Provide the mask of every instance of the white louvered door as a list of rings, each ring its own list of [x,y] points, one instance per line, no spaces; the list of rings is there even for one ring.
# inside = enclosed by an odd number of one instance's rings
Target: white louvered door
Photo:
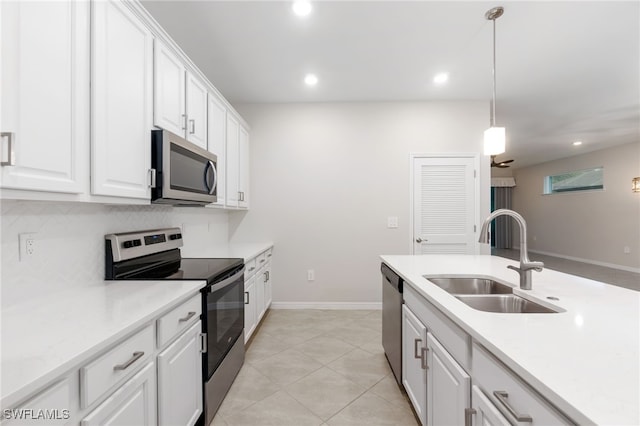
[[[421,157],[413,159],[413,190],[414,254],[476,254],[478,245],[475,230],[477,210],[475,166],[476,158],[472,157]]]

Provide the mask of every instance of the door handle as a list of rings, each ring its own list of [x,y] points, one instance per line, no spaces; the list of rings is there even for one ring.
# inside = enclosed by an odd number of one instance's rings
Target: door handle
[[[417,359],[421,359],[421,355],[418,352],[418,344],[422,342],[422,340],[420,339],[414,339],[414,358]]]
[[[195,132],[195,119],[190,119],[189,122],[191,126],[190,133],[190,134],[194,134]]]
[[[7,138],[7,159],[5,162],[4,160],[0,161],[0,166],[13,166],[15,162],[14,160],[15,156],[13,144],[14,133],[10,132],[0,132],[0,138]]]
[[[429,241],[425,239],[423,240],[422,238],[418,237],[417,239],[416,237],[416,241],[415,239],[416,243],[428,242],[426,241]]]

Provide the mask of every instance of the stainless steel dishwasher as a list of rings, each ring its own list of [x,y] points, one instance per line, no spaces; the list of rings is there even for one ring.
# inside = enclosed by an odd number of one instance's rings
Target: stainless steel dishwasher
[[[382,301],[383,306],[382,317],[382,342],[385,354],[398,384],[402,386],[402,329],[403,279],[382,262],[381,266],[382,280]]]

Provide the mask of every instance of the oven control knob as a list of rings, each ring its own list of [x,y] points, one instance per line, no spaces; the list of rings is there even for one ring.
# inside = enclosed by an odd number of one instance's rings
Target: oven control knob
[[[182,239],[182,237],[181,233],[176,233],[178,234],[171,234],[169,237],[170,240],[173,240]]]
[[[123,244],[124,249],[125,248],[129,248],[133,247],[133,241],[131,240],[127,241],[126,240]]]
[[[133,244],[134,247],[138,247],[142,245],[142,243],[140,239],[135,239],[137,240],[132,240]]]

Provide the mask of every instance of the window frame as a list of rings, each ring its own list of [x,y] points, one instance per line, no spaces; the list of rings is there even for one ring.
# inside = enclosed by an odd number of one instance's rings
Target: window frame
[[[542,195],[549,195],[592,192],[599,192],[605,190],[605,173],[604,166],[596,166],[588,168],[547,175],[543,178],[543,191]],[[586,186],[578,186],[561,190],[553,190],[552,185],[553,187],[552,178],[569,174],[574,174],[590,172],[593,171],[600,171],[602,179],[602,185],[585,187]]]

